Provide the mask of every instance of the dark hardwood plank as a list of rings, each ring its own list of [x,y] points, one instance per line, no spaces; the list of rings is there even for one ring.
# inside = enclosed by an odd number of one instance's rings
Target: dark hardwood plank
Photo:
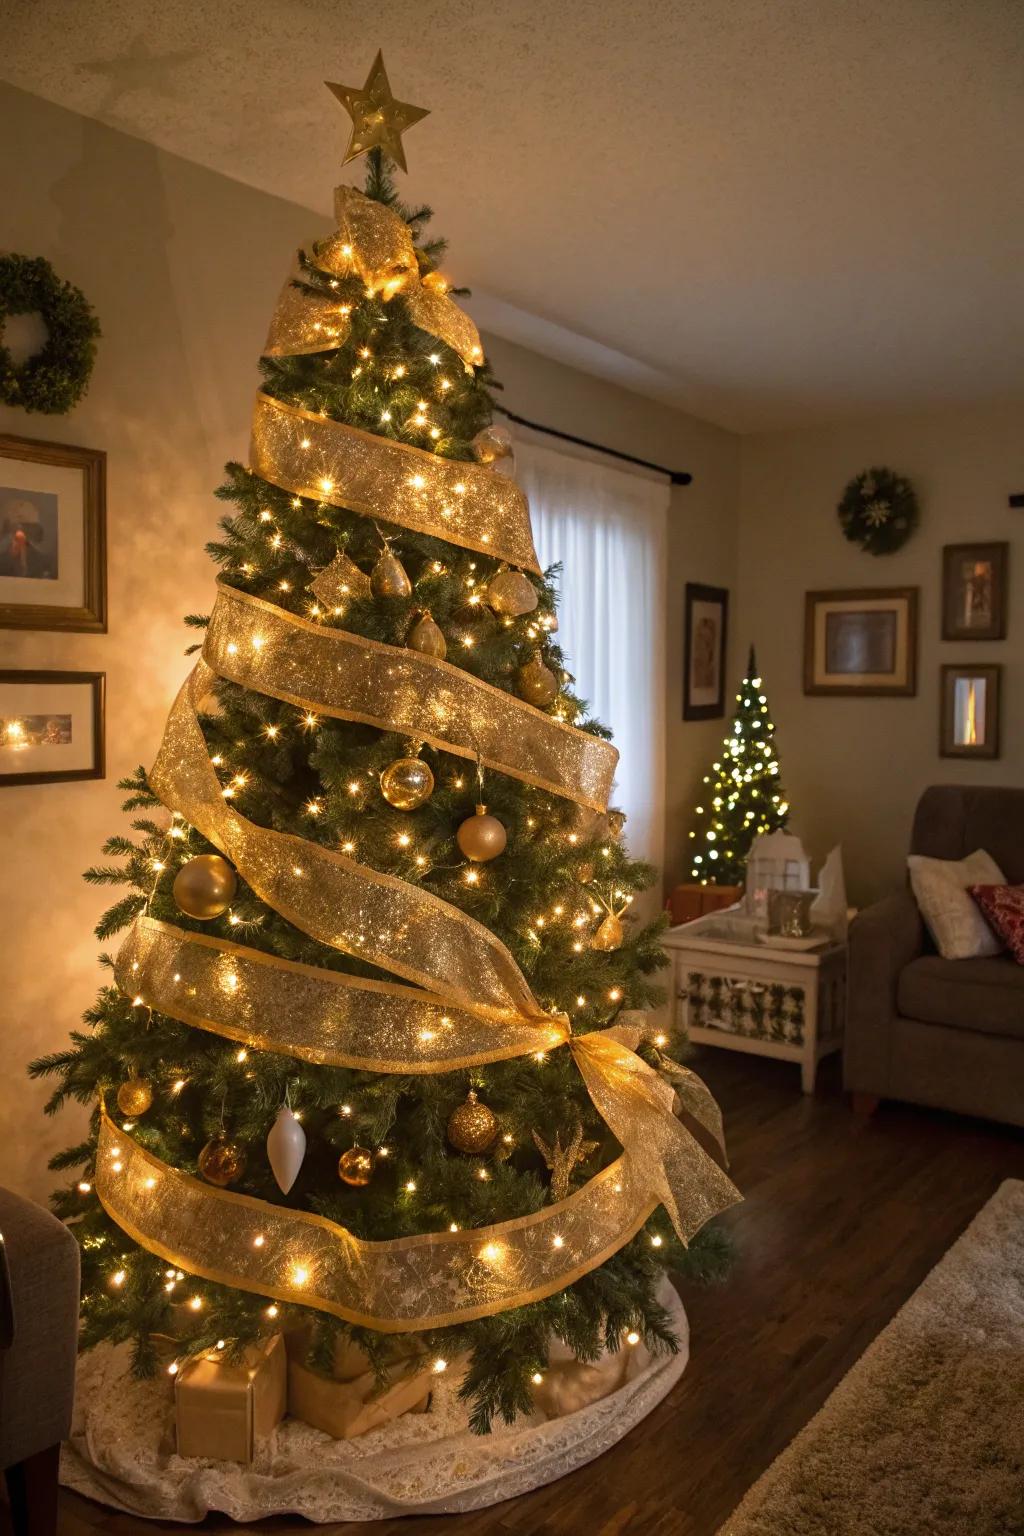
[[[545,1489],[475,1514],[320,1528],[351,1536],[600,1536],[712,1536],[751,1484],[799,1430],[1006,1177],[1024,1178],[1024,1136],[1014,1130],[912,1107],[884,1104],[870,1117],[855,1115],[840,1091],[836,1058],[823,1064],[819,1092],[811,1099],[800,1095],[798,1071],[787,1064],[706,1049],[695,1063],[725,1110],[734,1178],[747,1199],[723,1219],[737,1242],[737,1262],[728,1283],[710,1289],[681,1285],[691,1325],[691,1361],[681,1381],[660,1407],[605,1456]],[[68,1536],[128,1536],[172,1527],[120,1515],[63,1491],[61,1531]],[[273,1519],[251,1527],[258,1536],[282,1536],[311,1528],[300,1519]],[[242,1532],[224,1517],[210,1517],[198,1530]]]

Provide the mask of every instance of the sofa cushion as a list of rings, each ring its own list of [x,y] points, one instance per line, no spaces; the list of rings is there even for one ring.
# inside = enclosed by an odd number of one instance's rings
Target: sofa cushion
[[[994,857],[1010,883],[1024,883],[1024,788],[968,785],[934,785],[924,791],[916,809],[911,840],[911,852],[941,859],[962,859],[975,849],[984,848]]]
[[[1001,884],[1004,878],[996,861],[984,849],[978,849],[962,860],[937,859],[916,854],[909,855],[907,861],[911,886],[925,923],[940,955],[947,961],[997,955],[1005,946],[995,934],[969,893],[970,885]]]
[[[970,892],[994,932],[1019,965],[1024,965],[1024,885],[1001,885],[973,885],[969,887]]]
[[[1024,969],[1008,956],[950,961],[935,955],[926,955],[912,961],[902,969],[898,984],[897,1001],[899,1013],[905,1018],[983,1033],[1024,1039]]]

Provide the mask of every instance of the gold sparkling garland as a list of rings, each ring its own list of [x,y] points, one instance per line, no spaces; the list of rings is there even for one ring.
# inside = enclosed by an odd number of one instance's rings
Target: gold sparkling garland
[[[364,431],[285,403],[259,392],[255,402],[250,449],[250,467],[257,475],[289,492],[402,526],[480,553],[486,553],[537,574],[541,573],[533,542],[526,496],[514,481],[476,464],[450,459]]]
[[[601,812],[606,808],[619,755],[610,743],[536,711],[532,706],[443,660],[408,649],[389,646],[346,631],[329,629],[291,614],[275,605],[220,584],[203,649],[203,659],[217,674],[240,685],[318,713],[358,721],[407,735],[491,768]]]

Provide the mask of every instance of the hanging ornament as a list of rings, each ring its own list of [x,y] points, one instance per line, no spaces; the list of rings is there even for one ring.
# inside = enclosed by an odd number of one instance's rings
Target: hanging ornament
[[[244,1172],[246,1164],[245,1152],[242,1146],[228,1137],[225,1131],[221,1130],[212,1137],[201,1150],[198,1159],[199,1172],[206,1181],[219,1188],[226,1187],[239,1179]]]
[[[594,880],[596,872],[595,867],[592,861],[583,861],[577,866],[575,871],[577,880],[582,884],[589,884]]]
[[[406,643],[407,647],[421,653],[442,659],[446,656],[446,641],[443,633],[428,611],[424,611],[410,631]]]
[[[489,814],[485,805],[481,803],[476,806],[474,815],[461,823],[456,834],[458,846],[465,856],[475,862],[487,862],[499,856],[505,849],[507,842],[507,833],[505,827],[497,818]]]
[[[543,708],[551,704],[557,695],[559,685],[554,673],[546,666],[538,651],[528,663],[520,667],[516,675],[516,684],[519,695],[526,701],[539,708]]]
[[[626,813],[617,808],[610,808],[607,813],[607,821],[611,834],[616,837],[619,837],[624,829],[627,818]]]
[[[549,1192],[553,1204],[569,1196],[572,1173],[578,1163],[586,1160],[599,1146],[597,1142],[584,1139],[582,1125],[577,1122],[574,1132],[566,1147],[562,1147],[559,1134],[550,1145],[544,1141],[535,1129],[532,1133],[533,1139],[551,1173]]]
[[[122,1113],[130,1118],[136,1118],[144,1114],[150,1107],[153,1101],[153,1088],[149,1081],[134,1074],[119,1086],[116,1097],[118,1106]]]
[[[590,943],[591,948],[598,951],[610,952],[620,948],[623,938],[623,927],[619,918],[614,912],[609,912],[605,917],[592,937]]]
[[[417,756],[407,756],[395,760],[384,769],[380,776],[380,785],[383,796],[395,808],[405,811],[415,810],[429,799],[434,789],[434,777],[429,765]]]
[[[237,880],[234,868],[218,854],[203,854],[191,858],[179,870],[174,880],[172,890],[175,903],[185,915],[201,921],[208,921],[220,916],[228,909],[237,892]]]
[[[488,465],[513,456],[513,442],[511,432],[506,428],[499,425],[489,424],[476,433],[471,442],[472,451],[477,462]]]
[[[478,1099],[475,1090],[470,1089],[463,1104],[457,1107],[450,1115],[447,1126],[447,1139],[451,1146],[461,1152],[469,1154],[481,1154],[487,1152],[495,1141],[498,1130],[498,1120],[492,1110]]]
[[[412,583],[402,563],[386,542],[385,546],[370,575],[371,592],[375,598],[408,598],[412,593]]]
[[[364,1187],[370,1183],[373,1172],[373,1158],[370,1151],[357,1144],[341,1154],[338,1163],[338,1176],[347,1185],[355,1187]]]
[[[533,611],[538,606],[538,597],[536,589],[523,572],[505,568],[496,573],[486,588],[486,601],[495,612],[505,615],[520,616]]]
[[[306,1137],[303,1128],[288,1105],[284,1104],[279,1109],[274,1123],[267,1137],[267,1154],[276,1182],[284,1194],[288,1194],[294,1183],[302,1164],[306,1149]]]

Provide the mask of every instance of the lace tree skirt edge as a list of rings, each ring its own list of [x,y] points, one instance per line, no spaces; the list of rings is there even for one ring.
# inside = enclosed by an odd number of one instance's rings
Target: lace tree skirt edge
[[[104,1504],[145,1517],[191,1523],[216,1510],[240,1522],[292,1512],[316,1523],[375,1520],[404,1515],[465,1511],[490,1506],[551,1482],[602,1454],[652,1411],[681,1376],[688,1359],[688,1324],[681,1301],[667,1281],[659,1298],[668,1309],[681,1346],[678,1354],[651,1357],[638,1345],[634,1369],[624,1385],[589,1406],[550,1421],[535,1417],[496,1427],[489,1437],[471,1434],[457,1393],[459,1378],[440,1377],[427,1414],[405,1416],[354,1441],[336,1441],[293,1418],[285,1419],[249,1467],[221,1461],[179,1458],[175,1453],[173,1394],[168,1379],[136,1381],[130,1376],[128,1346],[100,1346],[80,1359],[72,1432],[62,1452],[61,1480],[67,1487]]]

